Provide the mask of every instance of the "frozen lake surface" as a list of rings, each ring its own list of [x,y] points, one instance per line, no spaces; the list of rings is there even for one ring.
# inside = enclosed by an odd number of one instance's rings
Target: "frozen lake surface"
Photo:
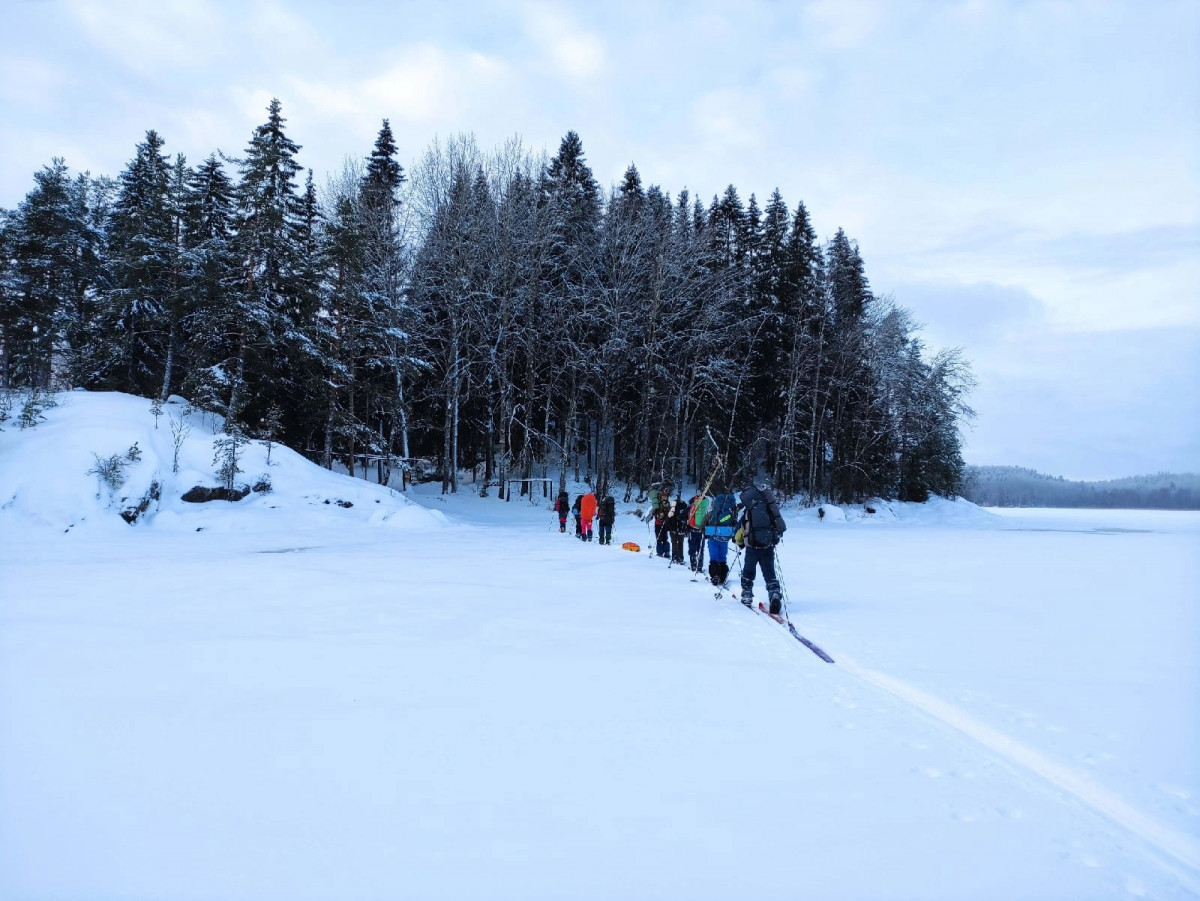
[[[1200,513],[980,509],[958,501],[831,510],[824,520],[793,506],[780,558],[792,622],[838,661],[827,665],[773,623],[662,560],[620,550],[621,540],[647,541],[647,529],[626,506],[608,548],[563,536],[547,507],[416,489],[408,497],[316,469],[285,449],[250,449],[246,477],[269,473],[275,490],[232,504],[183,505],[177,495],[211,477],[212,432],[197,425],[174,475],[170,435],[133,397],[71,394],[36,430],[0,432],[0,897],[16,899],[717,898],[1171,899],[1200,897]],[[136,497],[155,476],[165,484],[162,502],[132,528],[121,521],[88,468],[137,439],[143,454],[122,491]]]

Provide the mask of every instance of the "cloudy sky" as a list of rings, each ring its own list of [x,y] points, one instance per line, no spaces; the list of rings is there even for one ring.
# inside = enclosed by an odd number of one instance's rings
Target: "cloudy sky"
[[[472,131],[485,148],[519,134],[528,146],[553,152],[566,130],[577,130],[600,183],[610,185],[634,161],[646,182],[710,198],[732,182],[744,199],[779,188],[790,206],[803,199],[824,238],[840,227],[859,242],[873,288],[914,311],[931,346],[962,346],[980,381],[971,401],[979,416],[965,438],[968,463],[1023,465],[1070,478],[1107,478],[1163,470],[1200,472],[1200,2],[1056,2],[829,0],[766,2],[308,2],[193,0],[4,0],[0,38],[0,206],[12,208],[31,189],[33,172],[58,155],[75,170],[117,175],[149,127],[195,162],[214,149],[239,154],[272,97],[279,98],[302,160],[321,181],[350,155],[366,156],[383,117],[390,121],[409,167],[434,137]]]

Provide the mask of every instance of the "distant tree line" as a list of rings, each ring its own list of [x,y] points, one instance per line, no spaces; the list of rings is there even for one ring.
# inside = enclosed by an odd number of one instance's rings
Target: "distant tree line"
[[[1004,466],[968,466],[965,471],[963,497],[982,506],[1015,507],[1053,507],[1200,510],[1200,474],[1187,473],[1183,474],[1160,473],[1099,482],[1071,481],[1042,474],[1030,469]]]
[[[709,202],[645,185],[632,164],[619,185],[604,193],[587,165],[579,136],[570,131],[552,159],[535,155],[516,142],[483,154],[469,136],[432,144],[410,176],[396,160],[396,142],[386,119],[366,160],[348,163],[318,191],[310,170],[305,180],[277,100],[239,159],[212,154],[197,166],[167,154],[162,136],[150,130],[118,179],[71,173],[58,157],[34,176],[34,187],[16,210],[0,211],[0,388],[119,390],[161,400],[174,393],[223,416],[230,432],[285,442],[328,467],[339,461],[353,474],[370,460],[383,481],[396,461],[432,460],[446,491],[457,491],[460,471],[473,469],[503,493],[508,480],[571,472],[602,489],[623,484],[626,498],[665,483],[769,479],[784,494],[849,501],[878,496],[917,500],[958,491],[963,468],[958,434],[972,373],[957,350],[927,355],[908,311],[871,291],[857,244],[841,231],[820,244],[803,202],[790,209],[776,190],[763,208],[731,186]]]

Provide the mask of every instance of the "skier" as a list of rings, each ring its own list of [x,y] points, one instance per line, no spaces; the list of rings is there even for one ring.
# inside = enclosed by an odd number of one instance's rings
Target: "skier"
[[[736,525],[737,499],[733,494],[723,491],[714,496],[704,524],[704,535],[708,540],[709,566],[708,570],[710,579],[714,585],[723,586],[728,576],[729,569],[727,561],[728,543],[733,537]]]
[[[742,505],[742,510],[734,540],[745,552],[741,577],[742,603],[751,607],[756,569],[760,564],[768,593],[771,614],[778,615],[781,611],[782,590],[775,571],[775,547],[786,528],[773,492],[767,486],[759,487],[752,485],[742,492],[739,499]]]
[[[669,486],[660,489],[659,493],[653,508],[656,549],[657,556],[668,559],[670,555],[670,544],[667,523],[668,517],[672,510],[672,505],[670,497],[670,490]]]
[[[588,542],[592,541],[593,529],[593,520],[595,516],[597,508],[597,501],[595,495],[591,491],[581,497],[580,512],[582,526],[581,533],[581,539]]]
[[[599,544],[604,545],[612,545],[612,530],[615,518],[615,501],[610,492],[606,493],[599,506],[598,522],[599,526]]]
[[[559,492],[554,509],[557,514],[560,526],[560,533],[565,533],[566,529],[566,522],[570,507],[570,502],[568,493],[564,490]]]
[[[684,564],[683,554],[684,539],[688,531],[688,513],[689,505],[680,498],[676,498],[668,517],[668,528],[671,545],[671,564]]]
[[[688,507],[687,528],[689,567],[694,572],[701,572],[703,564],[703,533],[704,519],[707,514],[711,501],[707,496],[697,494],[691,500]]]
[[[582,495],[576,497],[571,509],[574,517],[575,529],[575,537],[582,539],[581,522],[581,509]]]

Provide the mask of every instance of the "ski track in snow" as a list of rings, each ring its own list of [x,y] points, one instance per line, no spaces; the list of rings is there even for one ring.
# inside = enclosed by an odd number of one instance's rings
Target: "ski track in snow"
[[[1128,830],[1170,859],[1187,867],[1193,873],[1200,873],[1200,841],[1156,822],[1131,807],[1119,797],[1074,770],[1051,761],[1031,748],[980,722],[955,706],[891,676],[861,667],[840,652],[837,662],[845,671],[910,704],[942,723],[958,731],[1012,763],[1036,774],[1116,824]],[[1200,880],[1175,872],[1190,892],[1200,895]]]

